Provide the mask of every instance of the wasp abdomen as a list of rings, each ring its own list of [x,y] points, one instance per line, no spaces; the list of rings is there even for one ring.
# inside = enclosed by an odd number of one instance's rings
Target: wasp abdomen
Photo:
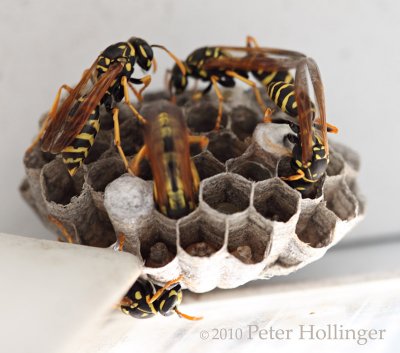
[[[253,76],[258,80],[265,86],[266,86],[273,82],[280,82],[289,83],[293,84],[294,82],[293,76],[287,71],[269,71],[260,70],[256,71],[252,71]]]
[[[276,105],[284,112],[293,117],[297,117],[298,115],[297,103],[295,97],[295,84],[288,83],[281,81],[276,82],[272,82],[267,85],[266,89],[269,96],[271,100],[273,100]],[[315,106],[311,101],[312,111],[315,112]]]
[[[67,168],[71,176],[73,176],[81,165],[86,157],[88,156],[90,148],[93,146],[95,138],[100,128],[99,113],[99,106],[97,106],[92,112],[81,131],[74,139],[72,143],[68,146],[62,150],[62,155],[63,161]]]

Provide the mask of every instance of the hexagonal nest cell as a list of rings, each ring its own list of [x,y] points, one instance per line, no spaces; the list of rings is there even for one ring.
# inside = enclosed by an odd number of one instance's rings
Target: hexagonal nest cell
[[[209,94],[196,101],[191,100],[192,91],[180,96],[177,101],[182,110],[191,134],[208,136],[209,146],[203,151],[197,147],[191,148],[191,157],[200,177],[199,200],[196,210],[178,220],[170,219],[160,213],[154,205],[151,167],[145,159],[140,166],[140,173],[136,178],[126,173],[125,167],[113,143],[113,120],[111,114],[100,108],[101,129],[85,162],[71,178],[60,157],[42,152],[38,145],[24,159],[26,177],[21,186],[21,194],[48,227],[57,228],[47,220],[49,215],[57,218],[71,231],[77,242],[87,245],[107,247],[116,242],[116,234],[123,232],[126,237],[124,249],[143,259],[145,273],[159,284],[183,274],[183,285],[193,291],[202,292],[218,287],[231,288],[255,279],[288,274],[319,258],[362,218],[365,209],[363,199],[359,194],[356,179],[360,163],[357,154],[343,145],[331,143],[330,163],[326,172],[309,195],[301,195],[279,177],[288,170],[291,153],[291,145],[286,137],[290,130],[286,124],[262,123],[263,115],[251,92],[236,87],[233,92],[227,88],[221,130],[214,131],[218,107],[216,96]],[[119,104],[122,148],[130,161],[137,154],[144,141],[142,128],[125,104]],[[157,104],[166,96],[164,91],[147,94],[141,106]]]

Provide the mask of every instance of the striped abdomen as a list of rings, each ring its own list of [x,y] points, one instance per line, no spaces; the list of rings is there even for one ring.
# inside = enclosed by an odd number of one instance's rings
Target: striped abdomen
[[[266,87],[271,83],[274,82],[295,83],[292,75],[287,71],[269,71],[260,70],[256,71],[252,71],[253,76],[259,81]]]
[[[81,131],[75,138],[73,142],[67,147],[62,150],[62,157],[65,164],[71,176],[73,176],[76,172],[79,167],[83,162],[88,155],[90,148],[93,146],[96,135],[98,132],[100,127],[99,114],[99,104],[91,113],[89,117]]]
[[[266,89],[269,96],[282,111],[293,117],[297,117],[298,115],[297,107],[297,103],[295,99],[295,91],[294,84],[290,83],[286,83],[282,81],[277,82],[272,82],[267,85]],[[315,112],[315,108],[313,103],[311,102],[312,106],[312,110]]]

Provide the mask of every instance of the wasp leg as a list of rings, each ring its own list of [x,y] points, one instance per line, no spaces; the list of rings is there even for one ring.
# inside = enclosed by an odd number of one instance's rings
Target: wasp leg
[[[126,237],[124,233],[120,232],[118,232],[117,237],[117,243],[114,249],[118,251],[123,251],[123,249],[125,242]]]
[[[119,109],[114,107],[113,111],[114,131],[114,143],[119,153],[128,172],[130,172],[129,165],[125,154],[122,148],[121,143],[120,133],[119,118]]]
[[[231,77],[236,78],[250,86],[252,88],[255,95],[256,99],[262,110],[264,113],[267,108],[261,96],[261,94],[255,82],[252,81],[244,77],[233,71],[228,70],[227,72],[226,70],[226,74]]]
[[[148,75],[143,77],[139,80],[143,83],[143,87],[140,89],[139,94],[142,98],[142,95],[145,89],[150,85],[151,81],[151,77],[152,76]]]
[[[132,78],[129,80],[131,83],[138,84],[142,84],[144,85],[140,90],[138,93],[135,89],[136,93],[135,94],[140,102],[144,101],[143,100],[143,98],[142,94],[146,88],[150,85],[151,81],[151,77],[150,74],[139,79],[137,78]]]
[[[303,178],[304,178],[305,175],[303,171],[299,170],[298,174],[296,174],[291,176],[285,177],[281,177],[282,180],[289,181],[294,181],[299,180]]]
[[[268,107],[265,111],[264,113],[263,122],[265,123],[269,123],[273,122],[272,118],[273,110]]]
[[[223,101],[224,99],[222,93],[219,88],[218,85],[218,77],[213,75],[212,77],[211,75],[211,81],[218,99],[218,114],[215,127],[214,126],[214,130],[219,130],[222,118],[223,106]]]
[[[123,76],[121,80],[121,83],[124,89],[124,103],[128,105],[128,106],[140,122],[144,124],[146,123],[146,119],[141,115],[131,103],[130,101],[128,87],[129,87],[128,82],[126,76]]]
[[[250,47],[249,48],[254,46],[254,47],[258,48],[260,47],[257,40],[252,36],[249,36],[249,34],[246,38],[246,47]]]
[[[148,304],[152,303],[160,297],[164,292],[166,290],[172,285],[181,281],[183,277],[183,275],[181,275],[178,277],[168,282],[161,288],[149,299],[147,299]]]
[[[60,231],[62,235],[62,236],[67,243],[71,243],[72,244],[76,243],[74,240],[73,236],[69,233],[60,220],[51,215],[50,214],[48,217],[48,220],[57,226]],[[61,237],[60,236],[57,240],[62,241]]]
[[[144,145],[139,151],[134,158],[130,163],[128,167],[128,169],[132,175],[138,175],[140,171],[139,169],[140,163],[143,159],[147,156],[148,150],[146,145]]]
[[[69,94],[72,90],[71,86],[64,84],[58,90],[54,101],[53,102],[51,109],[42,125],[40,130],[37,136],[30,146],[28,148],[26,152],[30,153],[33,149],[39,142],[47,128],[51,122],[53,120],[58,107],[62,91],[64,88]]]
[[[193,135],[189,135],[188,137],[190,145],[191,144],[199,144],[202,149],[203,149],[206,147],[207,147],[209,140],[206,136],[200,135],[201,136]]]
[[[189,135],[188,140],[189,138],[189,144],[199,144],[202,150],[203,150],[207,147],[209,140],[206,136],[199,136]],[[193,161],[191,161],[191,169],[193,180],[193,185],[196,192],[198,191],[200,183],[200,178],[196,167],[195,166]]]
[[[184,318],[188,320],[195,321],[204,319],[202,318],[204,317],[199,317],[187,315],[188,314],[183,313],[176,308],[174,310],[177,314],[179,317]]]
[[[132,83],[128,82],[128,84],[130,88],[136,97],[138,101],[141,101],[142,97],[139,94],[139,93],[134,87]]]
[[[191,162],[191,170],[193,181],[193,187],[196,193],[199,189],[200,182],[200,178],[196,167],[192,159]]]

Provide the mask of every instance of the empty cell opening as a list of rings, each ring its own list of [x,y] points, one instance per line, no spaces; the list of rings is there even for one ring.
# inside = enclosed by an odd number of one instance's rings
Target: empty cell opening
[[[243,211],[249,207],[250,203],[251,183],[244,180],[234,174],[225,174],[205,181],[203,187],[203,193],[202,195],[203,199],[209,206],[218,211],[225,214],[232,214]]]
[[[260,164],[256,162],[248,161],[241,161],[241,163],[237,163],[229,170],[232,172],[240,175],[251,181],[256,181],[254,182],[265,180],[271,178],[272,176],[269,170],[264,167]]]
[[[108,217],[102,217],[97,213],[92,213],[91,218],[86,217],[86,222],[87,226],[82,230],[80,232],[80,236],[82,240],[82,244],[92,246],[104,248],[108,247],[115,242],[116,238],[114,229]]]
[[[327,208],[321,204],[317,206],[311,214],[300,214],[300,218],[296,227],[296,232],[298,239],[305,243],[314,248],[319,248],[324,247],[330,244],[332,240],[332,236],[336,223],[335,217],[333,215]]]
[[[224,227],[208,221],[204,216],[193,220],[189,216],[184,223],[179,225],[180,245],[186,252],[192,256],[205,257],[210,256],[222,248],[224,241],[225,231]]]
[[[94,191],[104,192],[107,185],[120,176],[126,172],[124,164],[121,160],[115,157],[104,159],[98,161],[94,163],[89,166],[88,177],[88,182],[92,187]]]
[[[57,159],[46,165],[43,169],[44,191],[46,199],[50,202],[52,201],[59,204],[66,205],[70,203],[72,197],[79,195],[83,187],[83,175],[81,167],[73,178],[71,177],[61,159]]]
[[[218,109],[215,105],[210,102],[205,102],[203,101],[194,103],[191,107],[187,109],[186,113],[187,119],[187,124],[189,128],[192,132],[198,133],[202,133],[207,132],[214,130],[218,114]],[[221,127],[226,126],[227,120],[227,115],[223,111],[221,123]]]
[[[223,163],[232,158],[235,158],[243,154],[246,149],[246,145],[229,132],[220,132],[216,133],[210,134],[209,139],[208,149],[217,159]]]
[[[273,221],[286,222],[290,220],[297,212],[299,197],[297,193],[278,179],[274,178],[256,185],[254,197],[254,208],[264,217]]]
[[[348,221],[356,217],[357,205],[357,201],[353,194],[348,187],[343,178],[339,181],[327,184],[324,190],[324,198],[326,202],[326,207],[334,213],[343,221]]]
[[[239,106],[232,110],[231,117],[231,129],[238,138],[243,141],[248,137],[252,136],[253,132],[259,121],[257,113],[250,109],[244,106]]]
[[[261,228],[254,223],[248,222],[245,226],[230,230],[228,242],[228,251],[242,262],[248,264],[258,263],[264,260],[265,253],[270,247],[270,235],[272,231],[272,227],[265,228]]]
[[[210,153],[206,151],[196,156],[192,159],[195,165],[201,181],[203,180],[225,171],[224,165],[214,158]]]

